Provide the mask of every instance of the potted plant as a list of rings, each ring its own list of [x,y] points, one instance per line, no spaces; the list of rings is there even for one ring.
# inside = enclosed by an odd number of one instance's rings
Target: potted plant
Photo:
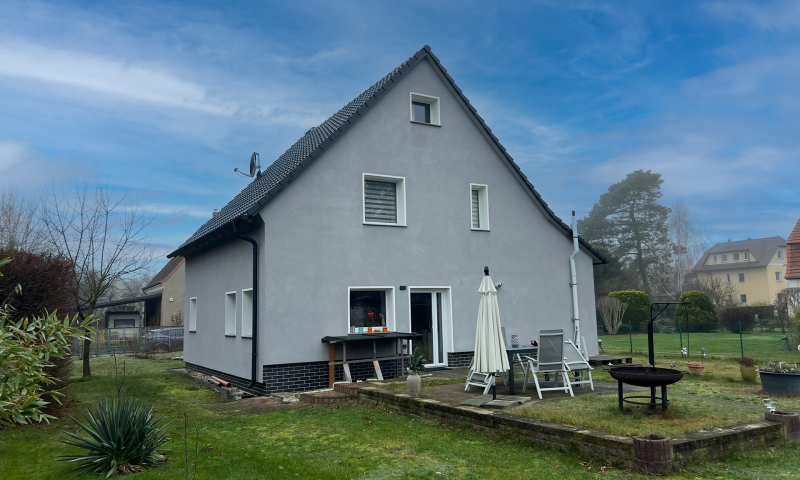
[[[704,371],[704,363],[702,362],[689,362],[687,365],[689,370],[692,375],[696,375],[700,376],[703,375]]]
[[[410,367],[412,374],[407,376],[407,381],[409,392],[412,396],[418,396],[421,388],[421,379],[419,375],[419,370],[424,370],[426,361],[423,355],[421,348],[417,347],[414,351],[410,359]]]
[[[796,364],[779,361],[780,362],[770,361],[757,370],[761,377],[762,388],[766,392],[776,395],[800,395],[800,373]]]
[[[756,382],[758,374],[755,359],[748,357],[742,357],[736,361],[740,366],[740,370],[743,380],[749,382]]]

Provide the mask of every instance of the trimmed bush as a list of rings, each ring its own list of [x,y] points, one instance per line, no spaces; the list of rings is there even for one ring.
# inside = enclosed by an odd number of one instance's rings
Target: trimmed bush
[[[697,332],[711,332],[718,328],[718,317],[715,308],[707,294],[701,291],[687,291],[682,294],[679,299],[680,302],[686,302],[690,305],[678,305],[676,312],[676,320],[683,322],[682,331]],[[688,324],[685,322],[688,314]]]
[[[720,321],[723,327],[727,330],[734,333],[739,333],[739,322],[741,322],[742,332],[747,332],[752,331],[755,325],[755,320],[751,310],[738,307],[734,307],[724,310],[720,316]]]
[[[611,292],[608,296],[619,300],[627,304],[627,309],[623,317],[620,331],[627,332],[627,326],[629,321],[634,332],[639,331],[640,325],[649,323],[650,319],[650,307],[651,303],[649,297],[645,292],[627,290],[629,291],[623,291]]]
[[[105,475],[107,478],[117,473],[124,475],[155,467],[167,458],[158,451],[169,439],[167,431],[168,424],[160,424],[163,417],[154,415],[152,404],[126,398],[118,400],[100,400],[96,407],[82,410],[86,425],[71,417],[74,422],[91,437],[85,438],[69,432],[64,432],[72,438],[62,442],[88,451],[83,454],[62,456],[58,460],[77,463],[75,470],[76,475],[93,473]]]

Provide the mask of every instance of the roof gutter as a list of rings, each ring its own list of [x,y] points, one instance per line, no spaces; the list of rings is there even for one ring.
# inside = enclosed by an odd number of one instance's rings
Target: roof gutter
[[[252,244],[253,248],[253,260],[252,269],[253,279],[252,283],[253,293],[252,324],[252,354],[251,377],[251,381],[247,388],[253,388],[257,380],[257,359],[258,337],[258,295],[259,291],[258,286],[258,244],[256,240],[250,237],[245,236],[240,233],[238,227],[238,220],[233,220],[233,228],[234,234],[239,238]]]

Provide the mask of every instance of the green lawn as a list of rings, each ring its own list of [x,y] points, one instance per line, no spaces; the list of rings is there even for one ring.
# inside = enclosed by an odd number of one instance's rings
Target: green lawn
[[[533,418],[589,428],[613,434],[632,436],[652,434],[672,435],[763,419],[763,412],[746,409],[723,408],[702,398],[672,398],[672,404],[663,416],[659,408],[652,412],[646,407],[636,406],[630,407],[630,413],[620,413],[618,409],[618,397],[609,395],[584,395],[568,401],[538,403],[516,407],[510,413]]]
[[[231,417],[203,408],[218,402],[216,396],[184,376],[167,372],[167,368],[183,366],[177,361],[128,359],[124,394],[146,398],[154,402],[158,411],[170,419],[173,435],[181,430],[180,414],[186,411],[201,429],[200,444],[210,446],[209,451],[201,451],[197,479],[240,478],[386,479],[423,478],[506,479],[510,478],[573,479],[607,478],[622,479],[647,478],[619,469],[612,469],[600,475],[601,461],[580,465],[586,459],[554,449],[545,449],[499,435],[475,432],[470,429],[393,413],[380,407],[354,404],[315,407],[287,412]],[[76,453],[76,449],[57,443],[65,430],[78,431],[69,420],[59,420],[50,425],[36,425],[0,432],[0,476],[4,479],[71,479],[69,465],[53,460],[58,455]],[[721,461],[692,466],[669,477],[682,479],[711,478],[742,479],[797,478],[800,471],[800,457],[795,447],[785,446],[777,449],[736,454]],[[113,363],[110,358],[93,359],[93,378],[73,382],[69,393],[74,400],[73,413],[81,404],[114,395]],[[132,479],[183,479],[182,445],[175,439],[169,443],[171,460],[162,467],[134,475]]]
[[[766,359],[779,359],[800,362],[800,351],[784,352],[785,342],[780,339],[785,335],[778,333],[762,333],[756,331],[743,334],[741,344],[739,334],[725,333],[682,333],[682,345],[680,334],[654,333],[654,349],[657,354],[673,357],[680,357],[681,345],[685,348],[689,348],[689,352],[692,357],[698,357],[701,351],[704,347],[708,356],[720,356],[737,357],[742,355],[742,343],[744,347],[744,355],[754,358],[761,363]],[[608,353],[625,353],[630,354],[631,346],[630,336],[626,334],[600,336],[603,349]],[[634,353],[645,353],[649,350],[647,344],[648,338],[646,334],[635,333],[632,337]]]

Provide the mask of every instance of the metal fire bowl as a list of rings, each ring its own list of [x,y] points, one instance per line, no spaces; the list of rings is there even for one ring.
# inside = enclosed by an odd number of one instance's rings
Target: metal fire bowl
[[[683,372],[676,370],[665,368],[635,366],[621,366],[609,369],[609,374],[615,379],[627,384],[644,387],[651,387],[669,385],[677,382],[681,380],[684,374]]]

